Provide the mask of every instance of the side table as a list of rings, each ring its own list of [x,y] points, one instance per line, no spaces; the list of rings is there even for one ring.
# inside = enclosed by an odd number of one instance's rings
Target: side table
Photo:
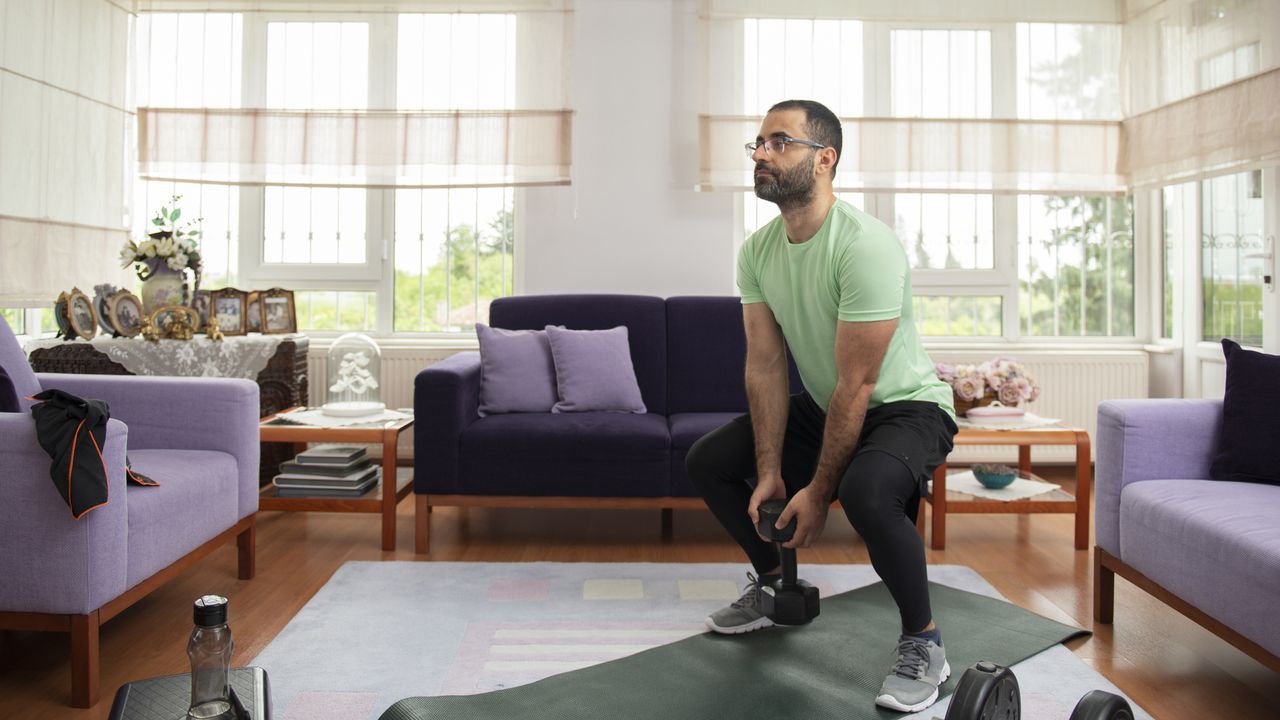
[[[260,491],[259,511],[315,511],[361,513],[382,513],[382,550],[393,551],[396,547],[396,505],[412,491],[413,479],[411,473],[401,478],[397,472],[397,441],[400,434],[413,425],[414,417],[343,427],[319,427],[276,423],[277,413],[260,420],[260,440],[264,443],[293,443],[294,454],[304,451],[309,443],[369,443],[382,445],[382,477],[377,487],[360,497],[280,497],[275,486],[270,483]]]
[[[1073,513],[1075,517],[1074,547],[1078,550],[1088,549],[1090,529],[1090,504],[1092,473],[1090,439],[1086,430],[1074,428],[1042,427],[1038,428],[1001,430],[961,428],[954,439],[955,445],[1014,445],[1019,447],[1019,470],[1030,473],[1030,450],[1032,445],[1074,445],[1076,449],[1076,494],[1074,498],[1064,492],[1056,491],[1044,497],[1010,501],[982,499],[961,499],[955,492],[948,496],[945,464],[934,470],[932,494],[927,498],[922,498],[917,517],[917,525],[921,538],[925,537],[925,507],[932,504],[932,531],[931,548],[939,550],[945,549],[946,517],[948,513]]]
[[[178,720],[185,718],[191,702],[191,682],[189,674],[179,674],[125,683],[117,692],[107,720]],[[229,681],[241,702],[249,712],[253,720],[269,720],[271,715],[269,687],[266,671],[259,667],[231,668]]]

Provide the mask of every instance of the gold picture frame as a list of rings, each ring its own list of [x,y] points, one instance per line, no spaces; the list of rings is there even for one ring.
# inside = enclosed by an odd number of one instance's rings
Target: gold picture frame
[[[74,288],[67,295],[65,310],[68,323],[73,333],[86,340],[91,340],[97,332],[98,320],[91,298],[78,288]]]
[[[108,296],[105,303],[108,322],[116,337],[136,337],[142,329],[143,320],[146,316],[141,300],[130,291],[122,289]]]
[[[263,317],[260,291],[248,291],[247,295],[246,316],[246,332],[263,332]]]
[[[247,292],[233,287],[211,291],[208,324],[212,326],[215,322],[224,336],[239,336],[244,335],[248,332],[247,313]]]
[[[158,308],[150,315],[149,322],[160,334],[162,338],[180,340],[189,340],[193,338],[195,329],[199,322],[199,313],[188,306],[178,305],[169,305]]]
[[[267,334],[291,334],[297,332],[296,310],[293,291],[279,288],[274,288],[259,293],[262,319],[262,333]]]

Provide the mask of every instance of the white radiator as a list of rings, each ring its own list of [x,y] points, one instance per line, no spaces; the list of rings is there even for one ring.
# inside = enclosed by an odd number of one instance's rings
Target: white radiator
[[[1097,407],[1100,402],[1113,399],[1144,398],[1148,396],[1148,355],[1141,350],[1082,352],[1042,350],[1000,353],[1019,361],[1035,379],[1041,390],[1038,401],[1027,405],[1027,409],[1041,416],[1061,419],[1065,425],[1087,429],[1096,450]],[[1017,462],[1017,448],[996,446],[964,446],[957,449],[950,457],[951,462],[980,462],[984,461]],[[935,348],[929,355],[936,362],[975,364],[991,359],[997,354],[989,351],[951,351]],[[1071,446],[1038,446],[1032,448],[1032,462],[1075,462],[1075,448]]]
[[[1148,397],[1148,355],[1140,350],[1084,352],[1039,350],[1005,353],[1021,362],[1041,386],[1040,398],[1027,407],[1039,415],[1062,419],[1066,425],[1086,428],[1096,443],[1096,407],[1103,400]],[[456,348],[424,349],[424,348],[382,350],[382,400],[390,408],[410,408],[413,403],[414,378],[420,370],[457,352]],[[952,462],[979,462],[984,461],[1017,462],[1017,448],[997,446],[966,446],[957,449],[950,458]],[[326,358],[323,349],[313,347],[309,355],[310,405],[323,404],[325,396]],[[974,364],[992,359],[997,354],[990,351],[956,351],[936,349],[929,354],[935,362]],[[1074,447],[1041,446],[1032,449],[1032,462],[1074,462]],[[398,453],[402,457],[412,457],[412,432],[402,435]]]

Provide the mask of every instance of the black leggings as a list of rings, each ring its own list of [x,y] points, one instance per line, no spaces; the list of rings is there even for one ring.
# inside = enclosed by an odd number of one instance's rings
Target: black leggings
[[[851,524],[867,544],[871,562],[899,607],[904,632],[917,632],[932,622],[924,548],[915,525],[921,486],[919,470],[913,472],[912,465],[929,469],[941,463],[950,449],[954,426],[934,404],[913,402],[882,405],[868,412],[856,451],[832,498],[838,498]],[[686,457],[688,475],[712,512],[746,553],[758,575],[774,570],[781,563],[776,545],[760,538],[746,513],[756,474],[753,432],[749,416],[744,415],[708,434],[694,444]],[[789,498],[810,482],[820,453],[825,414],[806,393],[791,398],[782,456],[782,474]]]

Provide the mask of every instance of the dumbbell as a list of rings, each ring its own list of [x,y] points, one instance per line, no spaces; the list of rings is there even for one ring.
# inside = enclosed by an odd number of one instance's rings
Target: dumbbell
[[[805,581],[797,578],[797,563],[795,549],[782,547],[781,543],[789,542],[794,535],[797,523],[795,516],[782,530],[775,526],[788,502],[783,499],[765,501],[759,506],[757,527],[761,535],[777,544],[781,559],[781,579],[762,587],[761,610],[777,625],[805,625],[820,614],[818,588]]]
[[[967,669],[960,679],[944,720],[1020,720],[1021,714],[1019,685],[1014,674],[1009,668],[983,661]],[[1123,697],[1101,690],[1095,689],[1083,695],[1068,720],[1134,720],[1132,708]]]

